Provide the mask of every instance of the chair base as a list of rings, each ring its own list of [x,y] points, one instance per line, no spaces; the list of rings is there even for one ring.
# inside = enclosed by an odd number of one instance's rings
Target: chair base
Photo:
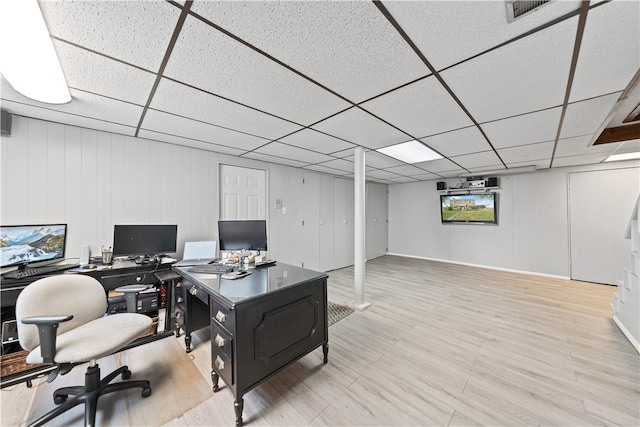
[[[101,381],[99,365],[95,364],[94,366],[89,366],[85,375],[85,386],[80,386],[64,387],[56,390],[53,394],[54,401],[59,406],[28,425],[32,426],[41,426],[61,414],[80,404],[85,404],[85,426],[95,426],[95,422],[98,398],[105,394],[138,387],[142,388],[142,398],[147,397],[151,395],[150,382],[146,380],[126,381],[110,384],[110,382],[120,374],[125,381],[131,374],[127,366],[123,366],[104,377]],[[67,401],[69,395],[75,396]]]

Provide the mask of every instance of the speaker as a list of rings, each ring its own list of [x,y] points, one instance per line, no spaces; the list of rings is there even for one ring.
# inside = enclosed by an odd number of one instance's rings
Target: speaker
[[[7,136],[11,135],[11,131],[12,117],[10,113],[5,110],[0,110],[0,134],[3,135],[7,135]]]
[[[485,186],[488,187],[497,187],[498,185],[498,178],[496,177],[489,177],[486,179],[486,183]]]
[[[445,190],[446,184],[445,182],[437,182],[437,190]]]
[[[79,264],[81,265],[85,265],[89,264],[90,254],[90,247],[89,245],[85,245],[81,247],[80,259]]]

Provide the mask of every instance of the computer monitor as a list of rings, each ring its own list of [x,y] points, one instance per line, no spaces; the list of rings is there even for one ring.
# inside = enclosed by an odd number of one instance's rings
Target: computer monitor
[[[156,255],[176,252],[177,230],[177,225],[114,225],[113,256],[123,256]]]
[[[6,225],[0,226],[0,267],[19,266],[19,269],[24,269],[29,264],[45,261],[51,261],[64,259],[65,255],[67,228],[67,224],[39,224],[35,225]]]
[[[220,250],[226,251],[231,250],[250,250],[267,251],[267,243],[266,220],[225,220],[223,221],[218,221],[219,241]]]

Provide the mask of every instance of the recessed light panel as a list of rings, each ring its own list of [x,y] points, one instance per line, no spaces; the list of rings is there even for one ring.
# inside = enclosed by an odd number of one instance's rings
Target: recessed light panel
[[[443,157],[437,153],[418,141],[415,140],[407,142],[375,150],[384,154],[410,164],[435,160]]]
[[[615,154],[610,156],[606,159],[603,161],[607,162],[618,161],[629,160],[640,159],[640,152],[634,152],[636,153],[631,153]]]

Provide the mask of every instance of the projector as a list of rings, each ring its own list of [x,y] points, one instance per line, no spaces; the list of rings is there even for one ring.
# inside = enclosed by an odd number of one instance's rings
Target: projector
[[[472,180],[474,181],[469,181],[463,182],[463,188],[474,188],[483,187],[486,185],[485,184],[484,180]]]

